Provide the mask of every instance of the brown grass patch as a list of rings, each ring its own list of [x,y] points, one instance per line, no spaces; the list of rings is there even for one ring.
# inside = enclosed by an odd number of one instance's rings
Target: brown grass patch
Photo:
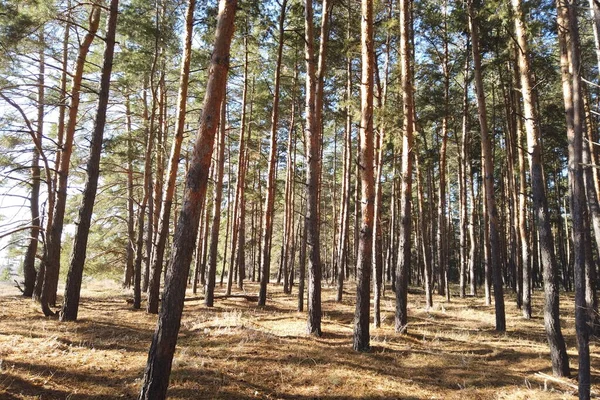
[[[270,295],[267,307],[261,308],[243,299],[219,299],[213,309],[205,308],[199,299],[186,302],[177,351],[174,359],[169,396],[173,399],[444,399],[575,399],[572,388],[536,376],[537,372],[552,374],[541,314],[541,293],[535,292],[533,320],[522,320],[511,295],[507,295],[507,333],[495,333],[493,307],[485,306],[481,298],[452,299],[449,304],[436,295],[434,308],[428,312],[423,310],[423,294],[409,294],[410,314],[408,334],[398,335],[393,332],[394,297],[392,292],[387,292],[382,303],[383,327],[371,330],[372,351],[358,354],[351,349],[354,293],[345,291],[343,304],[334,303],[334,289],[323,288],[323,337],[306,336],[306,314],[296,312],[296,296],[284,296],[280,286],[269,286]],[[114,399],[137,398],[156,317],[141,311],[132,311],[126,301],[128,294],[119,289],[117,284],[101,281],[84,287],[78,323],[64,323],[44,318],[34,303],[20,296],[16,288],[0,286],[0,399]],[[563,324],[574,376],[577,362],[575,345],[572,296],[562,296]],[[600,360],[598,356],[598,343],[595,338],[591,344],[593,384],[596,391],[600,378]],[[247,293],[257,292],[257,284],[247,283]]]

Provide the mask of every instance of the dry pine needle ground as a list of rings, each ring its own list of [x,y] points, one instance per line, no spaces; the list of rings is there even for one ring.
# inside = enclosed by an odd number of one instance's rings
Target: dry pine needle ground
[[[410,322],[407,335],[396,335],[393,330],[394,296],[389,290],[382,302],[382,329],[371,328],[371,352],[359,354],[351,350],[354,292],[345,291],[343,304],[334,303],[334,289],[323,288],[323,337],[317,338],[305,335],[306,315],[295,311],[296,297],[283,295],[281,287],[272,285],[267,307],[261,308],[243,298],[219,299],[212,310],[203,306],[201,299],[188,294],[180,335],[173,365],[169,395],[171,399],[497,399],[576,399],[575,380],[552,381],[539,373],[552,375],[541,312],[541,293],[535,292],[534,315],[530,321],[522,320],[512,297],[507,296],[507,334],[494,332],[494,307],[485,306],[482,298],[453,298],[449,304],[438,296],[433,310],[424,311],[424,295],[417,290],[409,295]],[[0,286],[0,399],[116,399],[137,397],[156,318],[141,311],[133,311],[126,301],[129,296],[115,282],[89,282],[84,288],[78,323],[64,323],[44,318],[35,303],[20,296],[17,289],[7,285]],[[577,363],[575,344],[572,296],[562,295],[563,326],[574,376]],[[600,363],[597,338],[591,342],[593,391],[597,391],[600,378]],[[247,293],[257,293],[257,285],[248,283]]]

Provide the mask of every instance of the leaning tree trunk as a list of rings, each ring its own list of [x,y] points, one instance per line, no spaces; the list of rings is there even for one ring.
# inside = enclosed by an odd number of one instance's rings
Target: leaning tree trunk
[[[234,28],[234,21],[237,4],[237,0],[220,0],[214,51],[212,55],[200,126],[194,146],[190,168],[186,177],[184,198],[176,231],[166,280],[162,306],[150,349],[141,392],[139,398],[145,400],[160,400],[165,399],[183,309],[186,285],[201,211],[199,207],[206,193],[209,169],[213,150],[214,138],[220,118],[220,107],[224,98],[229,62],[229,50]]]
[[[396,270],[396,284],[395,291],[396,295],[395,328],[396,332],[405,332],[407,328],[407,301],[408,279],[411,269],[411,205],[412,183],[412,166],[413,136],[414,123],[412,77],[410,62],[411,62],[411,34],[412,30],[410,14],[410,0],[400,0],[400,37],[401,81],[403,104],[403,128],[402,141],[401,176],[399,241],[398,250],[399,255]]]
[[[481,62],[481,55],[479,47],[479,37],[477,20],[475,22],[475,10],[471,0],[469,0],[468,6],[469,10],[469,22],[471,34],[473,60],[474,62],[474,71],[481,136],[482,155],[484,163],[483,169],[484,173],[484,178],[486,182],[485,187],[484,200],[487,206],[487,214],[489,227],[484,227],[489,230],[491,269],[494,291],[494,295],[496,319],[496,331],[506,331],[503,286],[501,268],[501,250],[499,234],[500,229],[498,221],[498,214],[494,192],[494,173],[493,169],[491,137],[488,130],[485,97],[483,82]]]
[[[281,67],[284,43],[285,23],[285,17],[287,4],[287,0],[282,0],[281,7],[279,25],[279,36],[275,74],[274,81],[274,94],[271,119],[270,146],[270,150],[267,177],[267,187],[263,220],[262,264],[261,267],[262,272],[258,302],[259,307],[266,305],[267,285],[270,274],[271,252],[271,242],[273,227],[273,220],[275,193],[275,175],[277,148],[277,134],[279,115],[280,83]]]
[[[544,313],[544,324],[550,349],[553,371],[556,376],[569,376],[569,366],[564,339],[561,330],[559,316],[559,294],[556,276],[557,271],[556,258],[554,251],[554,243],[548,210],[544,176],[541,153],[541,141],[537,117],[534,106],[533,93],[526,29],[522,8],[521,0],[511,0],[515,19],[515,31],[519,47],[518,55],[521,89],[523,99],[525,127],[527,134],[527,151],[529,159],[534,212],[536,216],[538,243],[540,250],[540,259],[543,272],[545,298]],[[524,312],[527,305],[523,302]],[[523,262],[529,262],[524,257]],[[524,291],[527,289],[524,281]],[[524,178],[523,172],[520,179]]]
[[[162,204],[160,219],[157,235],[158,235],[152,259],[152,267],[150,273],[147,310],[150,313],[158,313],[158,302],[160,287],[160,275],[162,271],[165,248],[169,231],[171,209],[176,186],[176,180],[185,126],[185,122],[189,76],[190,72],[191,49],[193,33],[194,12],[196,0],[189,0],[185,21],[186,25],[184,44],[184,50],[181,65],[177,112],[177,124],[175,130],[175,137],[172,145],[167,176],[167,184]]]
[[[360,153],[363,164],[361,170],[361,185],[362,189],[361,198],[361,223],[359,247],[357,266],[357,292],[354,324],[353,347],[355,351],[367,351],[370,347],[369,327],[370,321],[370,283],[372,264],[373,243],[374,207],[375,199],[374,180],[373,103],[373,70],[374,66],[373,47],[373,6],[371,0],[362,0],[361,5],[362,16],[361,21],[361,52],[362,56],[361,81],[361,123],[360,127],[361,143]]]
[[[560,54],[562,83],[566,120],[568,144],[568,171],[570,195],[570,207],[572,223],[574,283],[575,287],[575,324],[579,357],[578,382],[580,399],[590,399],[590,392],[589,316],[587,312],[585,293],[585,260],[586,234],[585,229],[587,217],[582,161],[582,144],[584,128],[584,119],[580,67],[580,49],[575,4],[567,0],[557,0],[557,19]]]
[[[119,0],[111,0],[105,40],[105,47],[103,59],[103,65],[100,80],[99,100],[90,147],[90,156],[86,165],[87,181],[83,193],[83,199],[81,204],[68,275],[64,295],[64,301],[60,317],[60,321],[73,321],[77,319],[83,271],[86,255],[89,232],[100,171],[100,160],[102,149],[102,144],[106,122],[106,115],[108,104],[115,43]]]
[[[40,299],[42,310],[47,317],[55,313],[48,307],[55,304],[59,276],[62,230],[63,230],[67,196],[67,187],[74,136],[76,129],[81,87],[86,58],[90,47],[98,28],[100,17],[100,9],[99,5],[93,5],[89,18],[89,29],[80,46],[71,89],[71,102],[69,108],[69,114],[62,151],[60,157],[60,164],[57,172],[58,178],[56,189],[56,198],[50,230],[47,234],[47,240],[45,262],[45,274]]]

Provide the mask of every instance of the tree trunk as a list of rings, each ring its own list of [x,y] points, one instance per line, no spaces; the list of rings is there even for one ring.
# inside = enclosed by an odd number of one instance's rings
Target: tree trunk
[[[130,103],[129,94],[127,94],[125,99],[126,115],[127,145],[127,234],[126,265],[123,282],[123,287],[128,288],[132,285],[134,276],[135,240],[135,225],[134,202],[133,196],[134,191],[133,172],[133,163],[132,132],[132,127]]]
[[[305,48],[306,70],[306,122],[305,126],[307,167],[306,188],[306,217],[307,231],[306,240],[308,248],[309,271],[308,288],[308,313],[307,330],[309,334],[321,336],[321,284],[322,270],[320,250],[320,235],[318,211],[319,193],[320,149],[321,134],[317,108],[317,77],[315,69],[313,11],[313,0],[305,0]],[[327,7],[322,7],[325,12]]]
[[[576,14],[576,5],[570,1],[557,0],[557,19],[560,53],[562,84],[566,118],[568,145],[568,171],[570,194],[570,207],[572,223],[575,299],[575,322],[579,362],[578,375],[579,399],[590,399],[589,316],[587,312],[585,293],[586,235],[585,228],[588,217],[585,202],[585,193],[582,162],[582,143],[584,131],[584,121],[580,69],[580,45]]]
[[[191,49],[193,32],[194,12],[196,0],[189,0],[185,20],[185,33],[183,57],[182,56],[177,111],[177,120],[174,139],[169,160],[169,168],[167,174],[167,183],[162,205],[157,235],[157,239],[153,254],[148,294],[147,313],[158,313],[158,303],[160,287],[160,277],[163,267],[164,252],[169,232],[171,209],[176,186],[176,180],[185,126],[188,87],[190,70]]]
[[[271,119],[270,146],[269,162],[268,166],[266,195],[263,221],[262,264],[261,268],[262,272],[258,303],[259,307],[266,305],[267,285],[270,274],[271,252],[271,242],[273,227],[273,219],[275,195],[275,170],[277,162],[276,158],[277,152],[277,138],[279,114],[280,82],[281,67],[284,43],[285,23],[285,17],[287,4],[287,0],[282,0],[279,22],[279,35],[276,66],[274,81],[274,94]]]
[[[521,0],[511,0],[514,14],[515,30],[519,47],[518,54],[521,90],[523,100],[525,128],[527,133],[527,152],[529,160],[534,212],[536,216],[537,228],[544,282],[545,301],[544,310],[544,323],[547,337],[550,348],[553,372],[557,376],[569,376],[568,358],[559,320],[559,294],[556,276],[557,269],[552,232],[548,210],[545,183],[541,155],[541,139],[533,101],[533,89],[529,57],[528,44]],[[532,306],[526,304],[525,290],[529,290],[528,277],[526,282],[524,273],[524,296],[523,308]],[[522,181],[525,175],[521,173]],[[529,262],[524,257],[523,262]]]
[[[216,277],[216,272],[218,253],[218,247],[220,231],[221,210],[225,155],[225,138],[227,134],[226,115],[226,100],[224,96],[221,108],[219,142],[217,168],[216,174],[217,178],[214,188],[214,209],[213,214],[208,259],[208,265],[204,303],[208,307],[214,306],[214,292]]]
[[[214,138],[220,118],[220,107],[224,97],[229,60],[229,50],[234,28],[234,20],[237,4],[236,0],[221,0],[219,4],[219,13],[215,41],[215,47],[212,55],[200,126],[194,147],[190,169],[186,177],[184,200],[175,234],[172,253],[167,274],[162,306],[150,349],[141,392],[139,398],[146,400],[165,400],[171,369],[173,356],[181,321],[185,295],[185,288],[201,211],[199,207],[206,193],[209,169],[213,150]]]
[[[370,283],[373,255],[373,236],[375,196],[374,183],[373,98],[373,70],[374,66],[373,39],[373,6],[370,0],[361,0],[361,53],[362,57],[361,80],[361,123],[360,127],[361,143],[361,186],[362,190],[361,197],[361,223],[359,249],[357,264],[357,296],[354,323],[353,348],[357,351],[367,351],[370,347],[369,327],[370,321]]]
[[[141,292],[145,290],[142,280],[142,270],[144,243],[144,227],[148,204],[152,204],[151,196],[152,188],[151,176],[152,168],[152,156],[154,140],[154,128],[151,126],[146,128],[146,134],[144,170],[143,196],[142,201],[139,205],[138,210],[137,236],[136,241],[136,253],[134,271],[135,278],[134,281],[134,298],[133,309],[141,309]],[[148,119],[147,104],[147,86],[143,93],[144,112],[143,118],[146,124]],[[146,235],[151,235],[151,220],[146,231]],[[150,220],[151,212],[147,212]],[[144,281],[146,281],[144,272]]]
[[[403,120],[400,203],[400,218],[398,251],[399,255],[396,270],[396,295],[395,328],[396,332],[405,332],[407,328],[407,301],[408,279],[411,269],[411,206],[412,184],[412,166],[413,134],[414,124],[412,76],[410,64],[411,58],[410,36],[412,31],[411,22],[411,8],[409,0],[400,0],[400,35],[401,81],[403,105]]]
[[[448,131],[449,107],[449,98],[450,76],[448,54],[447,9],[447,0],[444,0],[444,30],[443,34],[444,38],[444,50],[442,58],[442,66],[444,86],[444,113],[442,117],[442,131],[439,158],[439,175],[437,219],[437,255],[439,279],[439,293],[446,296],[446,300],[450,302],[450,294],[448,288],[448,241],[446,231],[447,227],[446,214],[446,158]]]
[[[78,221],[64,295],[64,301],[60,317],[60,321],[73,321],[77,319],[83,271],[86,256],[87,244],[100,171],[100,162],[109,96],[115,41],[119,0],[111,0],[105,40],[105,46],[100,83],[98,106],[91,141],[89,158],[86,166],[87,180],[84,190],[82,203],[80,208]]]
[[[23,296],[30,297],[33,295],[37,273],[35,267],[38,245],[38,239],[40,231],[39,202],[40,185],[41,180],[39,163],[40,159],[40,151],[36,145],[34,145],[31,169],[31,174],[32,180],[30,198],[31,226],[29,241],[23,262],[24,283]],[[40,27],[39,37],[40,43],[38,79],[37,111],[36,134],[38,143],[41,145],[43,138],[43,130],[45,103],[45,52],[45,43],[44,26]]]
[[[494,294],[496,317],[496,330],[501,332],[506,330],[503,288],[501,265],[501,249],[500,245],[498,215],[494,192],[494,174],[493,167],[491,138],[488,131],[485,97],[483,83],[481,63],[481,53],[479,49],[479,37],[477,20],[475,22],[475,10],[471,0],[469,0],[469,22],[471,34],[473,60],[474,62],[474,71],[480,127],[481,131],[482,153],[484,164],[485,195],[484,200],[487,206],[487,214],[489,227],[484,228],[489,231],[491,271],[494,289]]]
[[[348,245],[349,239],[350,193],[352,153],[352,112],[350,102],[352,95],[352,60],[350,51],[346,50],[346,90],[345,97],[346,101],[345,114],[346,120],[344,136],[343,165],[343,177],[339,220],[340,228],[338,249],[337,270],[337,287],[336,302],[341,302],[343,294],[343,285],[348,269]],[[347,40],[351,40],[351,34],[350,30],[351,22],[351,6],[348,7]]]
[[[467,36],[466,45],[464,73],[462,131],[460,142],[459,165],[459,186],[460,216],[460,235],[459,239],[460,253],[459,278],[459,294],[461,298],[465,297],[469,257],[467,253],[468,216],[467,189],[467,163],[470,163],[470,155],[468,151],[469,137],[469,113],[468,108],[469,102],[468,95],[470,63],[469,62],[469,40]]]
[[[231,252],[226,294],[230,296],[232,288],[234,275],[234,267],[239,261],[236,260],[240,230],[240,212],[241,208],[246,206],[243,203],[243,195],[245,176],[245,169],[246,163],[245,159],[247,142],[245,138],[246,126],[246,114],[248,83],[248,53],[247,36],[244,40],[245,53],[244,60],[244,79],[241,110],[240,134],[238,162],[238,174],[237,178],[235,200],[233,210],[231,242]]]
[[[80,93],[86,57],[99,25],[100,15],[100,7],[94,4],[90,13],[88,32],[81,43],[73,77],[71,92],[71,102],[69,108],[69,116],[62,149],[59,168],[57,172],[58,178],[56,189],[56,199],[51,226],[47,236],[47,253],[45,259],[45,272],[40,301],[42,310],[47,317],[55,313],[48,307],[55,304],[59,275],[62,231],[64,223],[67,195],[67,185],[75,131],[77,123],[77,116],[80,99]]]

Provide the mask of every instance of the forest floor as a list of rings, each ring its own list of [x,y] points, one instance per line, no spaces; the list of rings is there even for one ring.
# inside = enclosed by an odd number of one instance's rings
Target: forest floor
[[[334,303],[334,288],[325,287],[323,293],[323,337],[306,336],[306,314],[296,312],[297,297],[284,295],[280,286],[271,285],[267,307],[261,308],[243,298],[218,299],[214,308],[205,308],[199,296],[188,293],[168,394],[170,399],[469,399],[575,399],[576,379],[552,380],[548,348],[544,334],[541,292],[534,292],[534,318],[524,321],[514,305],[514,295],[507,294],[507,333],[494,332],[494,308],[485,305],[482,297],[461,299],[456,296],[448,303],[437,295],[433,310],[424,311],[424,294],[415,288],[409,295],[409,334],[395,334],[393,329],[395,300],[389,289],[382,302],[382,328],[371,330],[372,351],[358,354],[352,350],[352,328],[355,295],[352,290],[345,291],[343,304]],[[156,322],[156,316],[133,310],[127,300],[132,296],[111,281],[84,283],[78,323],[63,323],[43,317],[36,304],[20,296],[17,289],[8,285],[0,285],[0,399],[135,399],[139,392],[149,346]],[[572,375],[576,377],[577,357],[575,345],[572,294],[561,296],[563,331],[567,340]],[[600,342],[594,337],[591,344],[593,392],[600,392]],[[247,283],[246,294],[257,294],[257,284]]]

